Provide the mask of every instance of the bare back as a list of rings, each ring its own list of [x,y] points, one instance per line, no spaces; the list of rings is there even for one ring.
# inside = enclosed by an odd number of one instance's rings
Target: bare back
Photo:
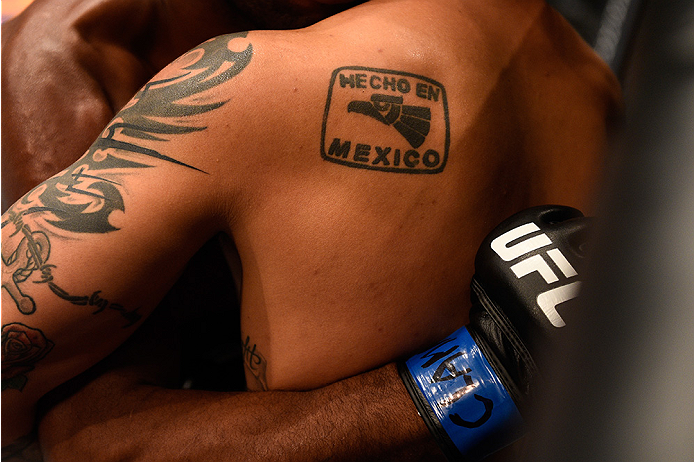
[[[243,339],[246,345],[249,388],[309,389],[367,370],[429,345],[466,322],[473,257],[482,237],[501,220],[521,208],[546,202],[572,205],[589,212],[605,143],[606,119],[618,101],[618,88],[610,72],[557,14],[540,1],[373,0],[303,30],[250,32],[218,37],[196,47],[160,72],[120,110],[81,159],[32,190],[3,215],[3,337],[41,340],[41,352],[28,358],[13,354],[12,386],[2,392],[10,439],[28,433],[36,401],[46,392],[94,364],[124,341],[159,302],[189,259],[206,240],[226,231],[240,258]]]
[[[562,203],[588,210],[604,147],[606,117],[616,98],[615,83],[604,65],[557,14],[539,2],[490,2],[403,1],[368,3],[299,32],[254,32],[247,37],[254,50],[253,60],[234,84],[247,88],[258,109],[227,104],[229,120],[251,120],[243,140],[233,139],[226,154],[235,186],[229,231],[238,249],[243,270],[242,325],[249,363],[261,377],[265,366],[269,388],[311,388],[372,368],[433,343],[466,322],[473,257],[482,238],[496,223],[521,208],[542,203]]]

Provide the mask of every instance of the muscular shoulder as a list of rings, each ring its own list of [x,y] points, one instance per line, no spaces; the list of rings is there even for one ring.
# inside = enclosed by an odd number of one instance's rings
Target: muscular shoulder
[[[410,164],[418,168],[439,168],[445,156],[444,146],[426,147],[421,140],[448,139],[451,151],[472,142],[481,149],[497,149],[483,138],[495,132],[497,138],[525,131],[522,120],[544,119],[530,129],[542,139],[551,128],[548,120],[571,104],[597,124],[603,124],[609,101],[616,98],[614,78],[576,33],[544,2],[405,0],[395,2],[373,0],[300,31],[258,31],[217,37],[174,63],[180,70],[162,77],[181,76],[180,87],[190,93],[190,82],[215,83],[203,92],[195,92],[194,101],[217,105],[204,116],[205,130],[188,136],[184,156],[203,157],[194,163],[213,174],[224,197],[247,207],[253,199],[277,201],[300,180],[330,176],[325,160],[351,163],[354,168],[405,167],[404,154],[412,149]],[[184,68],[191,77],[201,63],[211,64],[220,76],[210,81],[182,78]],[[469,140],[468,127],[485,122],[476,140]],[[397,119],[403,107],[418,108],[405,119]],[[517,111],[516,122],[499,124],[509,120],[508,111]],[[363,141],[371,134],[378,134],[378,142]],[[400,157],[395,159],[396,147],[403,141]]]
[[[244,120],[244,130],[259,129],[264,139],[276,146],[288,145],[275,137],[286,140],[295,134],[304,134],[316,117],[321,123],[333,75],[339,69],[369,68],[413,74],[433,79],[447,88],[450,101],[466,105],[465,111],[472,114],[497,85],[518,85],[529,91],[531,81],[540,82],[549,74],[567,91],[573,86],[582,85],[606,100],[615,95],[616,83],[608,69],[560,16],[541,1],[516,2],[505,0],[487,2],[479,1],[403,0],[392,2],[374,0],[334,16],[306,29],[295,31],[270,31],[250,32],[248,39],[252,46],[252,60],[229,92],[242,91],[229,107],[243,109],[234,120]],[[367,82],[361,93],[379,90],[384,76],[373,76],[376,87]],[[358,79],[363,72],[342,72],[343,77]],[[364,83],[358,80],[353,83],[358,88]],[[371,73],[360,78],[372,79]]]

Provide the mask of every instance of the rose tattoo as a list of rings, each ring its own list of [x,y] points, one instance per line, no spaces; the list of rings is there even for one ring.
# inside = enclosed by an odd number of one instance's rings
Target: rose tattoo
[[[32,328],[20,323],[11,323],[2,326],[2,391],[9,388],[21,391],[27,382],[26,374],[34,369],[36,363],[47,355],[54,346],[53,342],[46,339],[42,331]]]

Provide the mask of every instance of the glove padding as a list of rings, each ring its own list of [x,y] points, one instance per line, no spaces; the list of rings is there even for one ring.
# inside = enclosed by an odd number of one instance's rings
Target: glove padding
[[[560,206],[541,206],[522,211],[501,223],[484,240],[475,258],[475,274],[471,283],[473,307],[470,312],[470,324],[454,333],[433,348],[402,363],[399,368],[403,380],[426,424],[449,459],[471,461],[479,460],[513,442],[525,432],[522,415],[538,375],[537,354],[566,323],[562,315],[567,309],[567,302],[576,296],[579,285],[578,272],[582,264],[589,220],[576,209]]]

